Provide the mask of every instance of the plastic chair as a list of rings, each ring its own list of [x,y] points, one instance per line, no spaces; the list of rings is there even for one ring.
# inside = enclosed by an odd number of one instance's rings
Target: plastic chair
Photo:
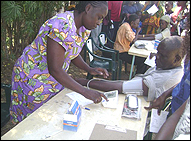
[[[121,78],[121,74],[122,64],[122,60],[119,59],[119,51],[114,49],[113,50],[114,42],[110,39],[109,39],[107,35],[103,32],[101,32],[98,36],[98,40],[100,44],[100,48],[101,47],[108,50],[114,51],[116,54],[116,61],[118,61],[119,66],[118,70],[119,68],[118,72],[119,70],[119,80]],[[107,45],[106,47],[107,43],[111,43],[112,45],[112,47],[107,47]],[[125,68],[126,70],[127,67],[127,63]]]
[[[92,39],[94,38],[89,37],[86,42],[85,45],[85,49],[87,49],[89,56],[90,64],[89,64],[90,66],[95,68],[96,67],[104,68],[108,70],[108,72],[111,72],[112,74],[112,80],[116,80],[117,79],[118,67],[118,61],[116,61],[116,53],[114,51],[110,50],[108,50],[101,48],[95,44],[94,40]],[[104,52],[108,52],[112,54],[112,58],[108,58],[96,55],[95,53],[94,55],[93,47],[93,43],[100,51]],[[91,79],[94,77],[89,73],[88,72],[87,79]],[[119,74],[121,73],[120,71]]]
[[[1,103],[1,127],[2,127],[9,121],[10,117],[10,111],[9,111],[11,100],[11,85],[7,84],[6,84],[1,83],[1,89],[4,89],[6,97],[6,101],[5,103]]]

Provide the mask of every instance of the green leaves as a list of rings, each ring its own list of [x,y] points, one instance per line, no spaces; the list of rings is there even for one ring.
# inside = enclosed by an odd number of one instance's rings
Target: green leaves
[[[1,1],[2,6],[1,7],[1,13],[2,19],[4,19],[6,21],[11,22],[17,19],[17,18],[21,18],[22,14],[22,8],[19,4],[14,1]]]

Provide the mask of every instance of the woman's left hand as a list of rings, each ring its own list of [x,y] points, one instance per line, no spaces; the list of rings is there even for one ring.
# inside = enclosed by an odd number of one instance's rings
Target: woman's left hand
[[[91,68],[89,72],[91,75],[101,75],[105,78],[107,78],[109,75],[108,71],[106,69],[102,68]]]

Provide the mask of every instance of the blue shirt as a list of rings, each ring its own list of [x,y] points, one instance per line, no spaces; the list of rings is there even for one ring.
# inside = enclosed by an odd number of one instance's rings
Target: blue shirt
[[[189,63],[185,65],[184,75],[180,83],[173,89],[172,93],[172,97],[171,108],[173,114],[188,98],[190,94],[190,60]]]
[[[122,14],[126,13],[131,14],[136,14],[136,13],[138,10],[136,6],[134,5],[131,6],[125,5],[122,7]]]

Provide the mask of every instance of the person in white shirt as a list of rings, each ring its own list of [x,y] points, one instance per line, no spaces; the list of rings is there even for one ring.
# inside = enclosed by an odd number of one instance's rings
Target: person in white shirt
[[[171,36],[170,29],[170,17],[168,15],[164,15],[161,17],[159,22],[160,26],[157,30],[157,34],[151,34],[143,35],[139,35],[138,39],[141,40],[157,40],[162,41],[164,38],[169,37]]]
[[[133,79],[125,81],[120,80],[116,81],[104,80],[105,79],[99,80],[93,79],[89,80],[81,78],[75,80],[84,86],[86,86],[103,91],[119,90],[119,93],[126,93],[132,91],[136,91],[142,92],[143,95],[147,97],[147,101],[152,101],[156,98],[160,96],[163,92],[167,90],[176,84],[180,82],[184,72],[183,71],[183,67],[181,66],[181,62],[184,57],[183,48],[183,40],[181,37],[177,36],[173,36],[166,38],[160,42],[158,47],[157,49],[158,51],[156,55],[156,66],[148,69],[144,74],[140,74],[135,76]]]

